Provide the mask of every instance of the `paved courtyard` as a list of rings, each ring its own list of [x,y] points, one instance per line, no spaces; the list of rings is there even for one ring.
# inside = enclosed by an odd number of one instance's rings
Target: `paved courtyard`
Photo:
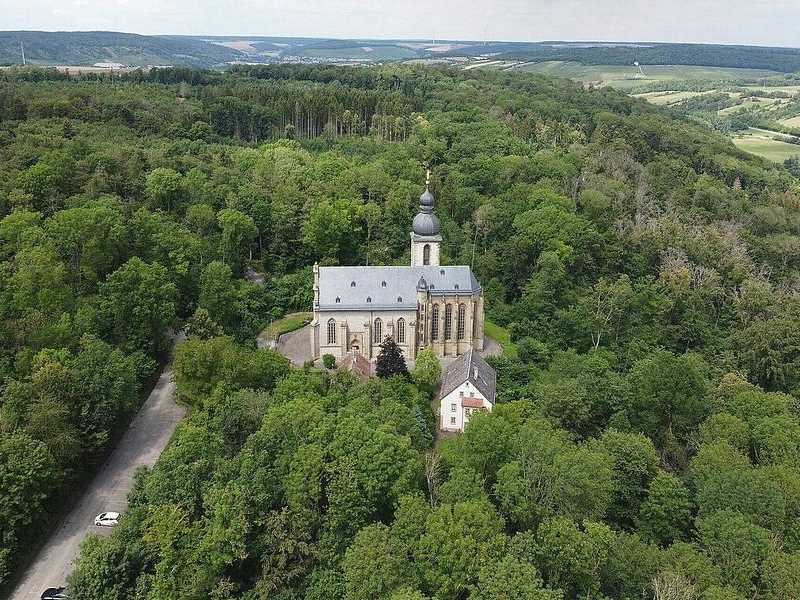
[[[293,366],[301,367],[308,361],[313,360],[310,336],[311,325],[308,325],[297,330],[281,335],[277,341],[276,349],[290,360]],[[480,353],[485,357],[497,356],[503,353],[503,347],[493,338],[485,335],[485,349]],[[454,356],[440,359],[444,368],[455,360]],[[408,369],[414,368],[414,360],[408,360]],[[264,340],[259,340],[259,347],[264,347],[268,345]]]

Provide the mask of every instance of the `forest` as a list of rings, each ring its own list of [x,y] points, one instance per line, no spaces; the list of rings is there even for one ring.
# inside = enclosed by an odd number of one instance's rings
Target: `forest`
[[[579,84],[532,74],[394,65],[370,68],[307,66],[238,67],[228,74],[168,68],[110,78],[21,69],[0,72],[0,581],[8,585],[59,515],[66,491],[86,483],[132,417],[182,329],[189,337],[173,350],[179,399],[191,409],[155,466],[139,472],[128,510],[110,537],[88,537],[70,582],[70,597],[89,600],[132,598],[449,599],[789,600],[800,596],[800,189],[788,170],[737,150],[728,139],[666,110],[608,89],[583,90]],[[442,264],[471,264],[485,289],[487,319],[508,333],[515,350],[491,360],[498,373],[498,405],[456,437],[439,437],[430,403],[438,373],[422,362],[409,375],[358,381],[345,372],[291,367],[276,351],[256,348],[255,337],[271,320],[311,306],[311,265],[407,264],[409,227],[428,168],[442,226]],[[266,273],[263,287],[242,277],[247,266]]]

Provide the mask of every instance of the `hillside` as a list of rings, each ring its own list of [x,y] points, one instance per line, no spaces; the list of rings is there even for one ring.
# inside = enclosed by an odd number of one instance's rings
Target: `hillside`
[[[237,50],[189,37],[148,36],[116,32],[59,32],[7,31],[0,33],[0,64],[17,64],[21,62],[20,42],[24,45],[25,56],[29,63],[45,65],[88,65],[105,61],[137,66],[156,65],[176,65],[200,67],[209,67],[239,59],[244,55]]]

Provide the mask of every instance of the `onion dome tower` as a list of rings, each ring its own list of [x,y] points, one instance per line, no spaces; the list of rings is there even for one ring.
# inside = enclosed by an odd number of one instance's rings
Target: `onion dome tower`
[[[441,226],[437,217],[434,213],[434,198],[429,188],[430,178],[430,169],[426,176],[426,189],[420,197],[419,211],[413,220],[411,235],[411,266],[439,266],[440,246],[442,239],[440,233]]]

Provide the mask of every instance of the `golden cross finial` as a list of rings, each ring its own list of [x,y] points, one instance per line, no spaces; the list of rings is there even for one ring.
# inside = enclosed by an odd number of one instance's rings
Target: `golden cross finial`
[[[430,168],[426,168],[426,189],[429,188],[431,172]]]

